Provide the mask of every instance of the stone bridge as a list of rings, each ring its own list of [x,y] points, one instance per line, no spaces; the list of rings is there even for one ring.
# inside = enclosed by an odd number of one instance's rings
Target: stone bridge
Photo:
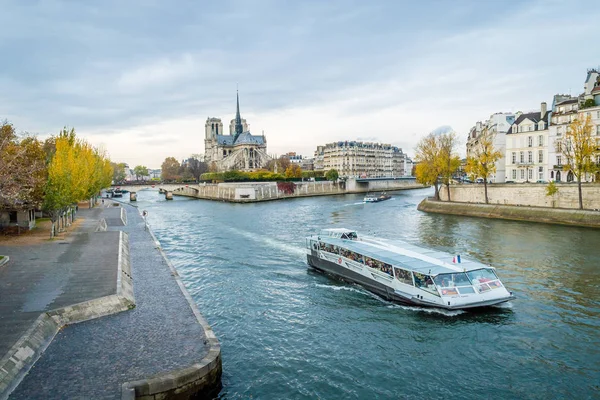
[[[110,187],[114,189],[119,188],[122,190],[126,190],[130,192],[137,192],[143,190],[154,190],[159,191],[157,190],[162,189],[165,191],[172,191],[190,186],[196,186],[198,185],[193,183],[191,184],[174,184],[152,183],[147,184],[133,185],[113,185]]]

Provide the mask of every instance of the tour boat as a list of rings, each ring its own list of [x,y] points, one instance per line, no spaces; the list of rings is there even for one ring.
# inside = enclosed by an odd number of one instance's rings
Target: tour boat
[[[320,234],[310,236],[306,239],[308,264],[316,269],[350,282],[356,283],[387,300],[407,304],[448,309],[466,309],[491,306],[515,299],[514,295],[506,289],[498,277],[495,268],[470,259],[406,243],[368,237],[359,237],[356,231],[342,228],[320,230]]]
[[[378,202],[390,199],[392,196],[386,194],[386,193],[382,193],[384,194],[378,195],[380,196],[367,194],[364,198],[364,203],[371,203]]]

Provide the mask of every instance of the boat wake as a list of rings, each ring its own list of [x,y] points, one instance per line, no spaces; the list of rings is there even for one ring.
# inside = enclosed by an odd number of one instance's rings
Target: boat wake
[[[243,236],[243,237],[279,250],[281,250],[285,253],[291,253],[296,254],[300,256],[306,257],[306,251],[301,247],[297,247],[290,244],[273,239],[264,235],[258,235],[255,233],[249,231],[245,231],[237,228],[229,227],[225,227],[225,229],[229,230],[238,235]]]
[[[466,313],[466,311],[460,310],[448,310],[437,308],[432,308],[412,306],[398,304],[388,301],[373,293],[355,286],[339,286],[323,284],[316,284],[315,287],[324,288],[336,291],[343,290],[362,294],[377,300],[391,309],[400,309],[409,311],[420,312],[431,314],[437,314],[450,317],[457,316]]]

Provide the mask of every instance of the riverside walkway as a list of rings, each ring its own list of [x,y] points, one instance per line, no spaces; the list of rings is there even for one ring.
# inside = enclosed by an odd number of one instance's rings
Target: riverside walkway
[[[116,208],[106,201],[107,208],[100,211],[93,210],[92,220],[103,214],[108,226],[107,231],[122,231],[128,234],[135,308],[115,314],[67,326],[58,332],[46,350],[11,394],[9,399],[30,399],[34,398],[55,399],[86,398],[102,399],[169,398],[176,391],[189,394],[210,380],[209,385],[219,381],[221,370],[219,345],[210,328],[203,319],[179,280],[176,272],[168,262],[136,209],[131,206],[122,206],[126,212],[125,225],[113,214]],[[71,273],[72,279],[66,281],[66,290],[72,292],[91,293],[90,281],[96,267],[110,259],[111,254],[106,255],[73,265],[84,265],[78,273]],[[70,243],[67,252],[86,254],[87,249],[98,245],[95,233],[88,233],[89,241],[81,244],[77,238]],[[29,263],[35,266],[40,254],[32,260],[23,258],[21,262],[9,266],[23,268]],[[16,314],[15,319],[27,310],[22,306]],[[97,224],[89,222],[83,226],[89,229]],[[58,245],[49,251],[62,251]],[[205,382],[198,385],[199,377]],[[24,286],[24,292],[32,290]],[[113,276],[107,277],[113,283]]]

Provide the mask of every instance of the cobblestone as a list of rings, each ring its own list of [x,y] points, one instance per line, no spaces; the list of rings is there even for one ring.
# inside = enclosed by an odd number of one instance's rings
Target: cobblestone
[[[119,399],[121,395],[121,386],[124,382],[142,379],[186,367],[198,362],[206,355],[208,350],[203,329],[198,323],[188,303],[171,274],[167,264],[157,249],[149,232],[145,231],[143,221],[136,209],[126,205],[128,226],[109,226],[108,230],[123,230],[129,234],[131,262],[135,297],[137,306],[132,310],[66,327],[57,336],[40,359],[10,397],[10,399],[29,399],[33,398],[56,399],[81,398],[108,399]]]

